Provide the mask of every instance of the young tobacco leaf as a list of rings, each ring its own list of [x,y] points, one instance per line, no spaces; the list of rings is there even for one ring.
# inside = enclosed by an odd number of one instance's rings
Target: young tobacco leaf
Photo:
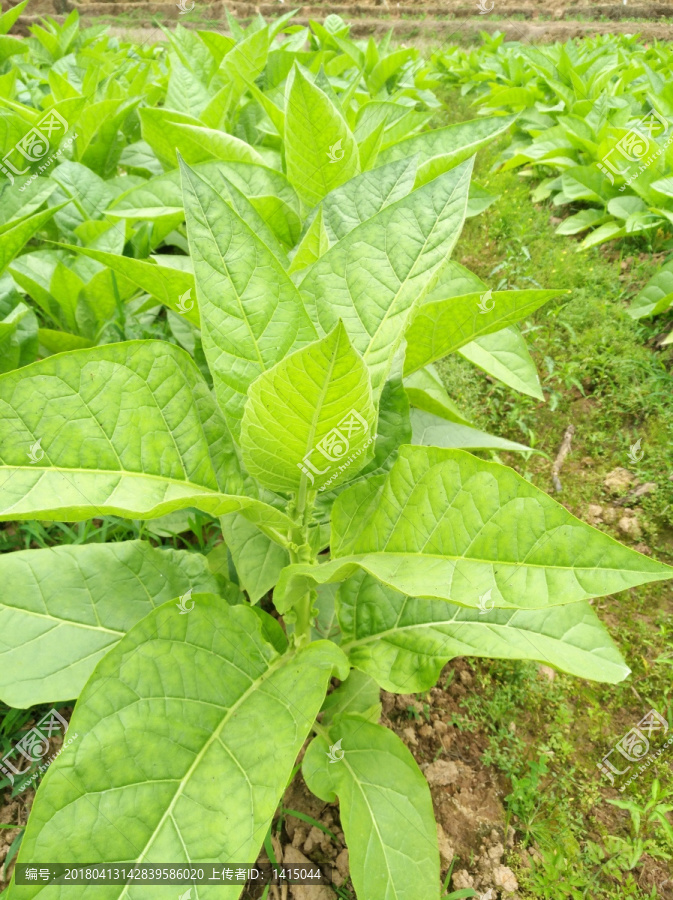
[[[244,463],[249,473],[267,488],[277,491],[319,490],[319,482],[329,482],[332,488],[355,475],[373,453],[373,449],[367,454],[367,446],[372,444],[376,415],[368,372],[361,357],[352,347],[343,325],[339,323],[326,337],[292,354],[261,375],[251,386],[245,408],[241,430]],[[344,454],[343,440],[339,439],[331,446],[330,435],[336,428],[348,437],[348,454],[357,457],[349,468],[338,469],[338,462]],[[326,468],[318,469],[312,459],[314,452]]]

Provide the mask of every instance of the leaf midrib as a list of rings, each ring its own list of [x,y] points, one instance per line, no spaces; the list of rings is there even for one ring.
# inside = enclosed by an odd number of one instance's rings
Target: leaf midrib
[[[561,566],[550,564],[531,563],[524,560],[514,560],[484,559],[477,557],[457,556],[453,554],[439,554],[421,553],[413,551],[368,551],[358,554],[351,554],[341,557],[336,557],[323,565],[328,566],[334,563],[348,564],[353,563],[358,564],[362,561],[372,557],[394,558],[423,560],[434,559],[450,562],[464,560],[464,561],[492,565],[510,566],[549,570],[570,571],[597,571],[598,567],[594,565],[578,566]],[[618,568],[607,566],[600,566],[600,572],[641,573],[654,574],[646,570]],[[310,571],[315,571],[322,566],[309,566]],[[662,573],[661,578],[669,578],[670,576]]]
[[[429,241],[439,226],[445,223],[444,216],[448,207],[454,200],[457,191],[463,184],[466,178],[464,173],[452,190],[424,241],[423,246],[419,251],[409,272],[388,305],[385,313],[371,337],[362,358],[367,358],[379,333],[390,317],[398,299],[405,288],[413,278],[417,267],[424,255]],[[411,304],[406,312],[410,314],[413,309],[418,306],[430,283],[430,277],[424,289]],[[433,274],[442,263],[438,263],[432,270]],[[467,194],[465,199],[467,203]]]
[[[221,721],[204,744],[187,771],[181,779],[172,799],[143,848],[135,860],[136,864],[141,861],[144,855],[151,846],[153,842],[167,818],[172,815],[175,805],[192,775],[213,743],[220,740],[220,734],[231,717],[256,689],[296,654],[291,651],[278,657],[259,678],[253,679],[251,684],[232,706],[226,709]],[[129,886],[127,883],[118,899],[119,900],[125,896]],[[176,821],[173,817],[177,832],[182,842],[182,837]],[[187,852],[188,862],[192,861]],[[222,747],[227,747],[221,740]]]

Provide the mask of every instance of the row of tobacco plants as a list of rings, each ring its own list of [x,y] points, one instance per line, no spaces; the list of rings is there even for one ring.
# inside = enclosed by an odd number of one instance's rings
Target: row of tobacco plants
[[[76,700],[68,743],[39,784],[17,863],[254,862],[266,840],[284,790],[300,767],[308,788],[325,801],[338,799],[354,889],[359,898],[440,898],[440,860],[429,788],[407,747],[380,722],[379,690],[408,693],[430,689],[447,660],[460,655],[537,660],[577,676],[614,684],[630,672],[590,603],[593,598],[671,576],[673,570],[590,527],[492,456],[500,450],[528,453],[528,448],[473,428],[432,365],[454,352],[512,387],[543,399],[538,377],[517,323],[560,293],[553,288],[498,291],[449,258],[465,221],[494,200],[471,179],[474,154],[513,125],[514,116],[491,116],[432,130],[436,80],[414,50],[349,39],[348,27],[335,15],[305,28],[256,18],[245,30],[231,20],[231,35],[177,28],[153,46],[119,43],[100,28],[81,29],[75,12],[61,25],[46,20],[24,41],[7,34],[23,4],[0,19],[2,166],[0,237],[1,366],[0,393],[1,520],[52,536],[48,546],[2,554],[0,699],[15,710]],[[25,785],[59,716],[49,714],[2,758],[2,786],[16,795]],[[106,887],[108,897],[175,896],[174,886]],[[11,900],[38,896],[45,885],[15,878],[8,889]],[[241,886],[198,885],[198,898],[236,896]],[[71,885],[62,896],[87,897],[90,887]],[[74,542],[57,537],[95,520]],[[223,539],[200,540],[203,521]]]
[[[667,260],[633,300],[628,313],[636,319],[657,315],[673,309],[673,257],[666,257],[673,247],[673,84],[670,79],[673,51],[669,42],[641,43],[637,36],[609,35],[539,47],[504,41],[504,34],[482,35],[483,46],[469,50],[453,47],[435,57],[434,63],[446,82],[460,88],[484,116],[516,114],[513,139],[497,163],[504,170],[517,168],[522,176],[536,179],[531,195],[534,202],[550,201],[564,220],[557,226],[557,234],[578,236],[578,251],[619,239],[642,251],[662,254]]]

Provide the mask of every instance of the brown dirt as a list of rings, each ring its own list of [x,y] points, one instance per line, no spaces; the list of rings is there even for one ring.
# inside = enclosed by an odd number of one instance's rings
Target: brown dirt
[[[358,0],[343,0],[337,5],[316,0],[300,8],[293,23],[306,25],[312,19],[322,20],[329,13],[339,14],[352,22],[351,34],[355,37],[385,34],[391,27],[397,40],[412,37],[443,42],[477,39],[480,31],[504,31],[508,40],[546,43],[595,34],[639,32],[644,40],[673,40],[673,3],[645,3],[626,5],[617,1],[590,4],[583,0],[507,0],[497,3],[492,14],[482,16],[475,14],[475,3],[467,3],[463,0],[434,0],[430,3],[419,0],[373,0],[369,3]],[[27,33],[27,28],[43,14],[62,16],[77,7],[86,20],[98,16],[130,16],[138,21],[132,32],[134,39],[139,31],[141,40],[154,39],[143,30],[152,24],[152,17],[159,16],[165,20],[178,20],[187,27],[202,27],[203,21],[222,22],[225,30],[225,8],[240,19],[247,19],[259,13],[271,19],[286,10],[277,3],[253,3],[246,0],[217,0],[213,2],[198,2],[194,15],[199,17],[190,23],[190,15],[180,15],[176,2],[126,2],[122,0],[99,0],[77,3],[72,0],[32,0],[30,16],[22,16],[15,27],[16,33]],[[602,18],[607,21],[580,21],[579,17],[594,19]],[[619,21],[636,18],[643,21]],[[487,6],[494,0],[484,0]]]

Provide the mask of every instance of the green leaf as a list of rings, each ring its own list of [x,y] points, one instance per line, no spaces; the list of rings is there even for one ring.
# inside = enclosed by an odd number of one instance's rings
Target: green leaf
[[[0,520],[31,519],[78,521],[102,515],[118,515],[130,518],[156,518],[174,510],[195,507],[218,516],[239,510],[274,537],[276,529],[285,534],[292,521],[279,511],[255,499],[220,492],[220,486],[237,493],[244,487],[236,455],[223,419],[192,359],[183,350],[163,341],[140,341],[114,344],[54,356],[0,377]]]
[[[367,370],[360,356],[352,347],[343,325],[339,323],[328,336],[297,351],[263,374],[250,386],[241,427],[241,442],[244,463],[248,472],[266,487],[278,492],[296,492],[302,486],[311,490],[322,490],[327,482],[332,488],[354,476],[373,453],[366,448],[372,443],[376,414]]]
[[[481,460],[461,450],[404,446],[388,476],[358,483],[341,493],[332,511],[331,562],[317,566],[291,565],[284,570],[273,598],[280,612],[296,601],[297,592],[315,583],[334,583],[363,570],[389,586],[409,595],[449,601],[472,608],[479,606],[479,597],[490,590],[494,607],[534,609],[565,604],[619,591],[638,584],[673,577],[673,569],[627,548],[573,516],[562,506],[507,467]]]
[[[301,270],[311,265],[325,253],[329,247],[329,239],[325,230],[322,206],[319,206],[316,214],[297,247],[288,270],[290,274]]]
[[[37,704],[77,697],[98,661],[132,627],[156,607],[189,591],[217,592],[217,580],[209,573],[206,559],[199,554],[167,549],[159,550],[141,541],[123,541],[118,543],[71,545],[3,554],[0,558],[0,576],[6,589],[0,607],[0,625],[3,635],[0,657],[0,698],[10,706],[24,708]]]
[[[38,328],[38,335],[39,346],[48,352],[45,355],[64,352],[71,350],[88,348],[92,346],[92,342],[78,335],[70,334],[66,332],[50,329]]]
[[[4,35],[7,34],[26,7],[29,0],[22,0],[24,1],[9,9],[4,13],[0,15],[0,35]]]
[[[412,437],[411,443],[415,445],[473,450],[503,450],[525,452],[530,452],[531,448],[516,442],[505,439],[453,421],[449,421],[424,410],[415,409],[411,411]]]
[[[18,37],[4,35],[0,35],[0,63],[4,62],[8,58],[13,55],[28,53],[28,46],[25,40]],[[10,11],[11,10],[4,14],[7,15]]]
[[[177,167],[177,152],[189,163],[194,164],[216,159],[226,161],[238,161],[263,164],[263,159],[249,144],[227,133],[203,126],[199,121],[185,114],[159,108],[146,107],[139,110],[142,127],[142,137],[151,146],[158,158],[167,169]]]
[[[360,670],[352,669],[346,680],[326,697],[321,710],[322,714],[321,725],[326,726],[332,725],[340,717],[347,715],[358,716],[376,724],[380,718],[382,710],[379,687],[373,679]]]
[[[658,314],[667,310],[673,302],[673,262],[668,262],[648,281],[644,288],[640,291],[627,311],[632,318],[637,319]]]
[[[521,320],[552,298],[559,295],[561,291],[532,289],[519,291],[493,291],[469,293],[459,297],[453,296],[424,303],[417,311],[406,332],[407,350],[405,365],[405,375],[411,374],[424,366],[457,350],[479,337],[496,332]]]
[[[267,637],[273,624],[268,615],[241,605],[229,607],[219,598],[202,593],[193,597],[194,607],[188,615],[180,615],[172,601],[153,611],[131,630],[97,666],[78,703],[68,731],[77,737],[49,767],[30,815],[19,860],[66,858],[76,864],[95,859],[110,863],[169,859],[179,865],[206,861],[254,863],[299,753],[321,704],[334,667],[345,678],[345,657],[335,645],[322,640],[301,651],[280,655]],[[238,898],[241,886],[198,888],[202,897]],[[40,885],[12,888],[14,895],[27,900],[42,892]],[[70,886],[69,898],[85,898],[91,888]],[[226,797],[213,789],[216,784],[226,785]]]
[[[183,189],[190,251],[193,259],[204,349],[220,406],[234,435],[238,436],[247,392],[253,381],[295,349],[312,341],[317,337],[297,290],[283,266],[243,220],[206,182],[183,164]]]
[[[231,189],[232,184],[240,192],[279,239],[290,246],[295,244],[301,229],[299,214],[299,201],[296,193],[283,174],[263,166],[250,163],[230,161],[213,161],[196,165],[194,171],[214,188],[217,193],[224,191],[225,197],[232,202],[238,197]],[[161,215],[167,215],[183,210],[183,199],[180,172],[176,170],[151,179],[120,195],[106,212],[111,215],[152,219]],[[235,208],[243,218],[244,203]]]
[[[233,81],[239,93],[243,93],[249,83],[254,81],[262,75],[266,65],[272,36],[269,32],[268,25],[258,30],[253,32],[240,41],[226,54],[220,67],[223,74]]]
[[[342,115],[326,94],[318,87],[310,82],[296,65],[288,79],[284,142],[287,173],[289,179],[309,209],[325,197],[332,189],[346,182],[358,172],[358,151],[356,142]]]
[[[27,365],[35,360],[38,350],[38,323],[35,313],[25,304],[20,301],[0,322],[0,372],[6,372]]]
[[[0,233],[0,275],[4,271],[14,258],[37,231],[52,218],[55,213],[67,204],[61,203],[46,210],[35,213],[21,220],[16,224]]]
[[[433,365],[429,365],[404,378],[404,388],[412,406],[453,422],[464,425],[470,424],[450,398],[437,371]]]
[[[417,56],[418,51],[414,48],[401,48],[388,54],[376,64],[367,79],[369,90],[374,97],[385,85],[388,80],[406,63]]]
[[[22,190],[17,190],[9,182],[5,182],[0,192],[0,235],[9,228],[17,225],[19,220],[35,212],[51,195],[56,187],[56,182],[40,177],[32,181]]]
[[[289,552],[271,540],[253,524],[237,513],[220,518],[223,534],[234,563],[241,587],[247,592],[252,603],[256,603],[275,585],[282,570],[289,562]]]
[[[186,319],[198,327],[200,323],[198,306],[193,302],[194,277],[190,272],[168,266],[160,266],[153,260],[138,259],[74,245],[64,244],[59,246],[100,262],[131,281],[140,289],[154,297],[167,307],[184,315]]]
[[[376,215],[387,207],[410,194],[413,189],[416,170],[416,161],[404,159],[359,175],[329,193],[321,204],[325,229],[331,244],[341,240],[355,228]]]
[[[401,379],[396,376],[386,381],[381,396],[378,419],[374,459],[360,472],[360,477],[372,475],[377,475],[389,470],[393,463],[398,449],[402,445],[411,441],[411,430],[409,401]]]
[[[329,740],[319,735],[309,746],[302,765],[302,773],[309,789],[328,803],[338,796],[341,822],[349,852],[350,875],[357,895],[362,898],[404,898],[408,900],[440,900],[440,877],[436,827],[429,788],[411,753],[398,737],[387,728],[353,717],[345,717],[329,728]]]
[[[597,245],[622,237],[626,234],[626,229],[613,220],[605,223],[589,233],[577,247],[578,251],[584,250]]]
[[[612,640],[589,603],[583,601],[543,610],[507,610],[490,608],[490,599],[485,595],[481,610],[468,609],[440,601],[410,597],[384,586],[369,575],[359,573],[342,584],[337,595],[337,606],[342,635],[341,647],[348,655],[351,663],[373,678],[387,691],[409,693],[429,690],[436,682],[444,666],[450,659],[460,656],[535,660],[576,676],[602,682],[616,683],[624,679],[630,672]]]
[[[497,116],[467,121],[415,135],[392,145],[380,153],[377,161],[379,165],[418,155],[419,165],[416,180],[416,187],[423,185],[472,156],[479,150],[491,143],[495,137],[505,132],[516,119],[516,116]]]
[[[180,62],[179,56],[170,52],[170,73],[164,107],[185,113],[200,116],[211,100],[211,94],[196,74]]]
[[[616,192],[608,183],[602,172],[594,165],[588,166],[578,166],[567,169],[561,174],[561,181],[563,193],[568,201],[574,202],[580,200],[601,203],[603,206],[609,197],[614,197]]]
[[[472,165],[471,161],[458,167],[389,206],[357,227],[336,244],[309,270],[300,287],[312,320],[323,333],[331,331],[339,320],[343,321],[353,345],[362,355],[370,370],[375,398],[380,391],[388,375],[391,360],[402,339],[403,332],[414,306],[421,301],[435,274],[445,265],[463,224]]]
[[[541,400],[545,400],[535,365],[527,348],[525,340],[517,327],[510,327],[497,332],[485,335],[458,349],[460,354],[486,372],[515,390]]]
[[[575,214],[570,216],[562,221],[556,228],[555,233],[563,235],[573,235],[592,227],[595,227],[604,223],[608,218],[603,209],[584,209]]]

